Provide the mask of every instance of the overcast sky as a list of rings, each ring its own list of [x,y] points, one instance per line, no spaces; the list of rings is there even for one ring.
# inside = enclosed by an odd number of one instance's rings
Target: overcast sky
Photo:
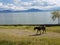
[[[24,10],[33,8],[38,9],[46,10],[50,8],[56,7],[60,7],[60,0],[0,0],[0,10],[12,9],[15,10]]]

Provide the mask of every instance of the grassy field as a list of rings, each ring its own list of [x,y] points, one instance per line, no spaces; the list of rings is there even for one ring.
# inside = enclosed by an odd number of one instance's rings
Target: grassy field
[[[33,30],[34,26],[0,26],[0,29],[22,29],[25,30],[23,29]],[[46,27],[46,30],[49,31],[60,33],[60,26],[53,26],[49,27]]]
[[[13,32],[7,32],[7,33],[0,32],[0,45],[60,45],[60,37],[53,37],[53,35],[49,37],[49,36],[43,36],[43,35],[40,36],[40,35],[39,36],[29,36],[27,35],[27,36],[24,36],[24,35],[18,35],[18,34],[13,33],[14,31]],[[0,26],[0,31],[2,31],[2,30],[4,31],[4,30],[8,30],[8,31],[11,30],[12,31],[12,30],[18,31],[19,30],[20,31],[20,30],[23,30],[24,31],[24,30],[32,31],[30,32],[31,35],[31,32],[34,32],[33,28],[34,28],[34,26]],[[47,32],[53,32],[57,34],[57,33],[60,34],[60,26],[51,26],[51,27],[46,27]],[[3,30],[3,29],[5,29]],[[16,29],[16,30],[15,29]],[[18,30],[17,29],[18,29]],[[14,34],[15,34],[15,35]],[[47,34],[46,34],[47,35]],[[18,36],[17,35],[18,35]]]
[[[36,44],[41,45],[60,45],[60,38],[55,38],[43,37],[45,38],[41,37],[42,38],[38,37],[28,37],[16,38],[16,37],[13,39],[11,38],[0,40],[0,45],[38,45]],[[0,39],[1,39],[1,38],[0,37]]]
[[[0,26],[0,29],[33,29],[34,26]]]
[[[55,32],[60,33],[60,26],[50,26],[52,27],[47,27],[47,31]]]

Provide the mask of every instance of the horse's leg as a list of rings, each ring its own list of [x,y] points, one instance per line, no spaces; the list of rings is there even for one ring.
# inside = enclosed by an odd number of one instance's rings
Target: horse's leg
[[[42,33],[43,35],[44,33],[44,29]]]
[[[43,30],[43,34],[46,33],[46,30]]]
[[[36,36],[38,34],[38,30],[37,29]]]
[[[46,29],[45,32],[46,34]]]
[[[41,34],[41,29],[40,31],[40,36]]]
[[[45,32],[46,34],[46,26],[44,30]]]

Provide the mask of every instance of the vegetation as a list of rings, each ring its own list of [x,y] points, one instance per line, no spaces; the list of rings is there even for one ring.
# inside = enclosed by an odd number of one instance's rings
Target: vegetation
[[[11,34],[7,32],[9,34],[7,34],[0,32],[0,45],[38,45],[36,44],[41,45],[60,45],[60,38],[55,37],[57,38],[53,38],[45,36],[44,37],[40,36],[25,36],[21,35],[23,36],[18,36],[15,34],[17,36],[11,35]],[[18,30],[22,29],[26,30],[25,29],[32,31],[33,31],[34,26],[0,26],[0,30],[3,29],[20,29]],[[60,26],[53,26],[49,27],[46,27],[47,32],[55,32],[60,33]]]
[[[60,45],[60,38],[56,38],[44,37],[34,36],[36,37],[32,36],[28,36],[22,37],[18,37],[6,36],[5,34],[5,37],[0,36],[0,45],[38,45],[36,44],[41,45]],[[4,36],[4,35],[3,34],[3,36]],[[8,39],[8,37],[9,37],[9,38]]]
[[[50,26],[52,27],[47,27],[46,29],[47,31],[52,32],[60,33],[60,26]]]
[[[51,13],[53,14],[52,18],[54,21],[57,17],[58,19],[58,24],[59,24],[60,12],[60,11],[55,11]]]
[[[0,29],[33,29],[34,26],[0,26]]]
[[[33,30],[34,26],[0,26],[0,29],[24,29],[25,30],[26,29],[34,31]],[[51,27],[46,27],[46,30],[51,32],[55,32],[60,33],[60,26],[49,26]]]

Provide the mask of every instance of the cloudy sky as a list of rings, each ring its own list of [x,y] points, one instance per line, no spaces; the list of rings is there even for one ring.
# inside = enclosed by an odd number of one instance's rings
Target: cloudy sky
[[[50,8],[56,7],[60,7],[60,0],[0,0],[0,10],[4,10],[8,9],[13,10],[25,10],[33,8],[38,9],[46,10]]]

